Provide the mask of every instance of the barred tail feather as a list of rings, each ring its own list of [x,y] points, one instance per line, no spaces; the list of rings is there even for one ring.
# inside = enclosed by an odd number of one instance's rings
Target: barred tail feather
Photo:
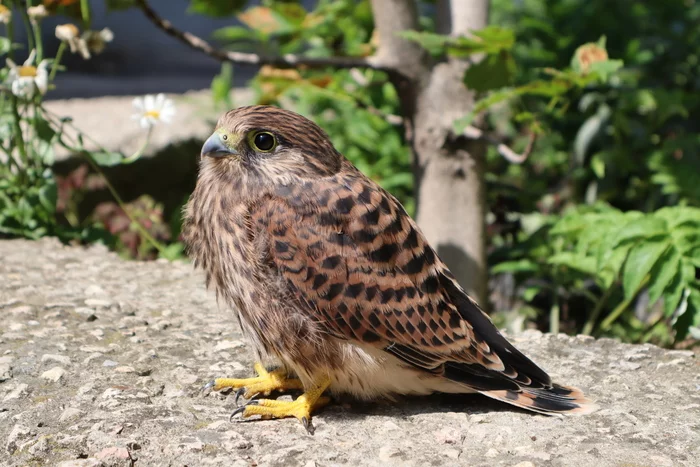
[[[568,387],[554,384],[549,388],[530,388],[524,387],[519,390],[503,390],[481,391],[482,394],[491,398],[517,406],[524,409],[548,415],[571,414],[586,414],[594,411],[599,407],[585,397],[582,391],[574,387]]]

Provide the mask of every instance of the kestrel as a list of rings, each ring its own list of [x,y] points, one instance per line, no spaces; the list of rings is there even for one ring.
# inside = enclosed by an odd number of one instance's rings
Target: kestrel
[[[235,109],[224,115],[202,148],[198,182],[186,208],[184,237],[196,266],[205,270],[207,286],[213,286],[219,299],[236,311],[243,333],[252,341],[258,362],[272,357],[282,365],[269,372],[259,363],[255,365],[258,377],[245,379],[217,378],[212,384],[216,390],[229,387],[245,391],[245,397],[300,388],[304,393],[294,401],[253,400],[234,413],[267,418],[296,417],[310,430],[311,411],[328,402],[325,391],[368,399],[394,395],[423,395],[431,393],[477,393],[544,414],[589,412],[594,407],[578,389],[554,384],[546,373],[508,342],[458,283],[399,202],[357,169],[335,149],[324,130],[300,115],[271,106],[252,106]]]

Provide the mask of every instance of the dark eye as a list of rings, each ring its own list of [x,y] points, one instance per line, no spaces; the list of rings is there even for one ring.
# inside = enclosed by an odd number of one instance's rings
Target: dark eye
[[[263,132],[259,132],[254,136],[253,141],[253,146],[257,149],[261,151],[269,151],[274,148],[276,143],[275,138],[271,133]]]

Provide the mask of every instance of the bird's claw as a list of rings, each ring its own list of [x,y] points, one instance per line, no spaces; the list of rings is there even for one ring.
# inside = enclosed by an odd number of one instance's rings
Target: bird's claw
[[[250,416],[245,413],[247,408],[250,406],[256,406],[260,403],[256,400],[249,400],[245,405],[239,406],[233,411],[229,417],[229,422],[232,423],[235,417],[241,413],[243,417]],[[298,418],[309,435],[314,435],[315,431],[315,428],[310,418],[305,416]],[[270,415],[262,414],[263,419],[270,418]]]
[[[215,380],[211,380],[203,386],[202,387],[199,392],[201,396],[208,394],[215,385]]]
[[[249,401],[251,401],[260,395],[260,393],[256,393],[250,394],[250,392],[245,387],[241,387],[243,388],[240,388],[236,391],[235,396],[234,402],[236,406],[236,407],[240,407],[239,400],[241,396],[242,396]]]
[[[315,428],[311,420],[306,417],[302,417],[301,420],[302,425],[303,425],[306,430],[310,435],[314,435],[315,431]]]
[[[234,402],[236,406],[236,407],[240,407],[239,403],[238,402],[240,397],[246,390],[243,386],[236,391],[235,396]]]
[[[237,407],[231,414],[229,418],[229,422],[232,423],[235,416],[244,412],[249,405],[256,405],[259,403],[255,400],[250,400],[245,404],[241,406],[237,406]]]

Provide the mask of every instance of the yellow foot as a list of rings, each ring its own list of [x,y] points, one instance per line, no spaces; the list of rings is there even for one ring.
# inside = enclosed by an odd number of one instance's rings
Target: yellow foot
[[[325,405],[330,401],[329,397],[322,396],[322,394],[329,385],[331,381],[326,378],[314,388],[306,392],[293,401],[285,401],[264,399],[251,401],[244,406],[237,409],[231,414],[231,419],[238,414],[242,414],[243,418],[255,415],[259,415],[264,419],[294,417],[300,420],[309,433],[312,434],[315,430],[311,422],[311,415],[313,411],[318,409]]]
[[[245,399],[250,399],[258,394],[268,395],[273,391],[277,391],[300,390],[304,388],[298,379],[287,379],[287,375],[284,369],[277,369],[269,372],[259,363],[255,363],[254,368],[258,376],[253,378],[234,379],[232,378],[218,378],[206,385],[204,389],[212,389],[218,391],[225,388],[231,388],[239,390],[236,397],[236,403],[242,392]]]

